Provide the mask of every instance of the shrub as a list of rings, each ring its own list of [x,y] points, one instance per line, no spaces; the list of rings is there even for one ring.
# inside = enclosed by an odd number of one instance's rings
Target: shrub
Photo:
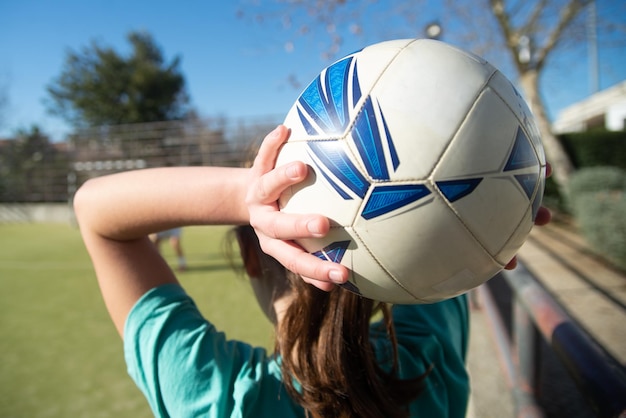
[[[626,270],[626,171],[613,167],[595,167],[580,170],[574,174],[570,182],[568,196],[568,201],[583,235],[594,251],[619,267]]]
[[[604,191],[626,191],[626,172],[618,167],[601,166],[580,169],[572,175],[568,187],[567,203],[572,213],[576,214],[577,200],[581,197],[588,193],[594,193]]]
[[[581,170],[589,167],[608,166],[618,167],[626,171],[626,131],[607,131],[601,129],[583,132],[561,134],[558,137],[575,168]],[[544,197],[544,204],[558,211],[570,213],[571,209],[567,196],[563,195],[552,179],[547,182]]]
[[[586,193],[577,200],[577,214],[576,218],[583,235],[594,251],[620,268],[626,270],[626,194],[623,190],[619,192],[606,192]]]

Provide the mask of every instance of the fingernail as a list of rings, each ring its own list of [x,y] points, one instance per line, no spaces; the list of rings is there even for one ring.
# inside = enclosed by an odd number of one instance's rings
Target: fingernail
[[[321,236],[323,235],[320,229],[319,221],[315,220],[309,220],[307,224],[307,230],[312,234],[315,236]]]
[[[277,137],[279,134],[280,129],[280,125],[279,124],[270,134],[270,136],[273,138]]]
[[[300,175],[298,167],[294,164],[287,167],[286,171],[286,175],[291,179],[296,179],[300,177]]]
[[[340,270],[336,269],[333,269],[329,271],[329,278],[332,282],[340,284],[344,283],[344,279]]]

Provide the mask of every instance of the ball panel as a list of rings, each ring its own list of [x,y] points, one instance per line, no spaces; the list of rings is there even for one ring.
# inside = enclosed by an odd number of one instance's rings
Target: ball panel
[[[290,141],[298,141],[319,138],[323,139],[344,137],[346,132],[355,116],[359,113],[363,102],[369,95],[370,91],[391,60],[404,48],[415,40],[396,40],[376,44],[338,60],[322,71],[319,76],[308,85],[302,93],[287,115],[284,124],[292,130]]]
[[[499,253],[509,237],[515,230],[530,207],[530,202],[527,196],[520,190],[515,181],[511,176],[485,177],[472,193],[450,204],[454,210],[463,221],[465,225],[490,254],[494,255]]]
[[[478,98],[440,160],[433,174],[433,180],[438,181],[460,178],[471,178],[494,174],[500,174],[510,156],[517,133],[519,125],[515,115],[511,113],[498,95],[490,88],[486,88]]]
[[[490,80],[489,85],[494,92],[499,95],[501,99],[516,116],[521,123],[525,133],[531,141],[541,165],[545,165],[546,161],[545,153],[541,141],[541,136],[534,117],[526,102],[522,96],[513,85],[502,73],[498,71],[494,75]]]
[[[397,183],[383,184],[372,187],[368,196],[366,196],[366,202],[361,212],[361,218],[367,220],[376,218],[378,222],[388,217],[394,217],[427,203],[432,200],[431,191],[425,184]]]
[[[406,49],[417,42],[415,39],[401,39],[382,42],[368,46],[355,54],[358,63],[356,63],[358,80],[363,97],[371,94],[372,88],[380,81],[380,77],[385,73],[387,73],[389,64],[397,59]]]
[[[534,223],[534,221],[541,206],[545,189],[546,170],[545,166],[541,167],[538,183],[538,187],[535,195],[532,202],[532,219]]]
[[[361,112],[356,117],[351,131],[345,141],[352,150],[364,172],[371,181],[388,181],[390,177],[390,173],[397,169],[399,162],[397,151],[388,130],[386,122],[377,102],[370,97],[364,102]]]
[[[517,253],[527,238],[533,227],[532,214],[532,210],[529,209],[524,215],[517,228],[510,236],[508,240],[499,252],[495,257],[496,260],[503,265],[506,265]]]
[[[364,246],[360,250],[352,253],[352,261],[353,263],[350,281],[356,285],[363,296],[380,301],[392,303],[409,303],[424,302],[405,290],[404,286],[393,280],[384,268]]]
[[[357,217],[354,229],[371,253],[376,255],[377,261],[415,297],[415,301],[434,301],[450,295],[465,291],[488,279],[501,268],[480,246],[442,199],[436,198],[423,205],[399,216],[392,216],[381,220],[367,221]],[[465,281],[449,280],[460,275],[465,276]]]
[[[486,83],[495,69],[478,58],[438,41],[420,40],[411,44],[395,58],[372,90],[372,95],[379,104],[389,129],[390,135],[401,158],[398,169],[389,175],[391,180],[409,180],[424,179],[432,170],[433,166],[446,147],[474,102],[478,93]],[[435,98],[446,98],[441,100]]]

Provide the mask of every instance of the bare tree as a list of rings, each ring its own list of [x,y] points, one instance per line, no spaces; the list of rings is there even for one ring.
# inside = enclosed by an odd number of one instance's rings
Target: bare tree
[[[439,7],[430,2],[429,8],[424,0],[394,0],[383,2],[372,0],[331,0],[323,1],[275,0],[269,18],[281,17],[284,27],[297,36],[310,33],[314,27],[324,28],[328,35],[328,48],[323,52],[326,57],[333,57],[347,36],[362,35],[374,27],[385,32],[377,35],[388,38],[394,36],[424,37],[427,24],[435,22],[445,30],[445,39],[485,57],[499,66],[503,63],[514,68],[519,78],[518,82],[537,119],[548,157],[554,169],[554,177],[561,190],[565,189],[574,168],[562,145],[552,133],[549,119],[541,92],[540,77],[556,51],[570,47],[579,47],[585,36],[585,22],[582,10],[593,4],[594,0],[449,0]],[[624,31],[623,24],[620,28],[612,21],[612,30]],[[402,30],[396,25],[400,17],[405,24]],[[373,22],[368,30],[364,31],[364,21]],[[376,11],[366,16],[368,6]],[[299,16],[297,25],[291,16]]]
[[[491,11],[496,18],[500,32],[517,70],[521,87],[527,98],[538,122],[546,152],[553,164],[555,179],[562,188],[567,186],[570,176],[574,169],[570,159],[561,145],[552,132],[545,105],[540,92],[539,78],[548,58],[581,11],[589,4],[592,0],[569,0],[559,8],[559,13],[552,19],[548,18],[557,10],[549,10],[550,2],[546,0],[538,0],[524,19],[516,19],[516,10],[512,8],[506,9],[504,0],[490,0]]]

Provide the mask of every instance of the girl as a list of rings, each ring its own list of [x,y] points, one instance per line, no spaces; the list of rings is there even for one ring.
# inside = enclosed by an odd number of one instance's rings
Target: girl
[[[468,335],[468,312],[465,296],[430,305],[398,305],[391,307],[355,295],[335,285],[347,281],[347,268],[309,255],[292,241],[299,238],[324,236],[329,230],[329,219],[319,215],[294,215],[279,212],[276,201],[285,189],[305,179],[308,167],[299,161],[274,169],[277,152],[290,133],[281,125],[266,137],[251,168],[195,167],[159,168],[122,173],[90,180],[76,194],[75,207],[83,238],[91,257],[107,309],[124,342],[124,351],[129,373],[146,396],[155,416],[164,417],[244,417],[327,417],[464,416],[469,393],[468,378],[464,364]],[[260,305],[276,326],[276,349],[274,355],[239,341],[230,341],[201,315],[149,238],[151,233],[183,225],[236,224],[235,232],[245,267]],[[541,209],[537,224],[549,222],[549,211]],[[371,323],[372,314],[382,312],[380,321]]]

